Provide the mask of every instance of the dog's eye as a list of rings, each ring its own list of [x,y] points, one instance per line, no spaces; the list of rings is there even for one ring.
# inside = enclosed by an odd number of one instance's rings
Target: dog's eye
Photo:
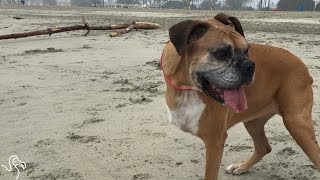
[[[221,60],[225,60],[229,58],[229,52],[226,50],[223,50],[215,52],[215,56],[216,58]]]

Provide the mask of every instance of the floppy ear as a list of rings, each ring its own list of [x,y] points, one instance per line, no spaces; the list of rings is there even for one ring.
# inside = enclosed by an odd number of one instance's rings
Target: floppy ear
[[[213,18],[221,22],[226,25],[232,25],[234,26],[236,31],[244,37],[245,37],[244,34],[242,26],[239,20],[235,17],[226,15],[227,14],[222,13],[218,14]]]
[[[175,46],[176,50],[180,56],[184,54],[187,46],[191,41],[195,41],[199,39],[207,32],[211,25],[206,22],[201,21],[197,20],[193,21],[194,20],[187,20],[182,22],[181,22],[172,26],[169,30],[169,35],[170,39],[174,46]]]

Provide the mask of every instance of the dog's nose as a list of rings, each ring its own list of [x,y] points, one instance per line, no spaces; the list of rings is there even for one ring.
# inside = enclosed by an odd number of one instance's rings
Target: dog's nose
[[[244,75],[247,76],[252,76],[254,72],[255,68],[255,63],[251,61],[247,60],[243,61],[241,65],[241,69]]]

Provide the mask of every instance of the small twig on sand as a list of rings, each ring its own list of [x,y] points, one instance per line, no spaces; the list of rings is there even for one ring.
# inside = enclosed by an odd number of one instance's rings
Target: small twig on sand
[[[90,33],[90,28],[84,17],[85,16],[82,16],[82,20],[84,24],[84,27],[85,25],[87,32],[83,35],[86,36]]]

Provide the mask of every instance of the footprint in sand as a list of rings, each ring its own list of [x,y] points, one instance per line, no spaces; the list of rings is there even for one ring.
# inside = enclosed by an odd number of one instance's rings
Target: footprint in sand
[[[55,141],[51,139],[45,139],[41,140],[37,141],[37,143],[33,146],[37,147],[41,147],[40,148],[47,146],[52,145]]]
[[[136,174],[134,175],[133,175],[132,179],[135,180],[144,180],[152,178],[151,177],[151,175],[149,174]]]
[[[91,142],[100,143],[101,141],[98,136],[83,136],[72,133],[69,132],[69,135],[65,137],[68,139],[72,142],[90,143]]]
[[[293,147],[287,147],[282,150],[276,153],[278,155],[284,155],[291,156],[296,154],[300,154],[291,148]]]
[[[254,148],[249,146],[243,145],[238,145],[236,146],[230,146],[229,151],[241,152],[245,150],[251,149]]]
[[[162,133],[158,132],[160,133],[154,133],[151,135],[158,138],[162,138],[167,136],[167,134],[166,133]]]
[[[30,177],[31,180],[54,179],[85,179],[82,176],[79,172],[72,172],[72,170],[71,169],[67,169],[62,168],[54,170],[49,173],[43,173],[45,174]]]
[[[88,125],[93,124],[100,123],[106,121],[105,119],[101,118],[94,117],[83,121],[83,123],[81,124],[77,124],[76,126],[77,128],[81,128]]]
[[[44,50],[38,49],[28,50],[24,51],[21,55],[30,54],[41,54],[50,53],[63,52],[63,50],[61,49],[57,49],[50,47]]]

